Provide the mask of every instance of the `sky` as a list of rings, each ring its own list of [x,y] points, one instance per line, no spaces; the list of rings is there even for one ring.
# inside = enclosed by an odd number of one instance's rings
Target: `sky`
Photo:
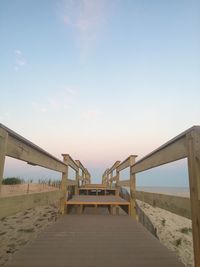
[[[200,2],[196,0],[62,0],[15,0],[0,0],[0,89],[1,95],[0,122],[62,160],[61,153],[68,153],[75,159],[79,159],[91,173],[93,182],[100,182],[102,173],[117,160],[123,160],[133,153],[140,158],[193,125],[200,125],[200,77],[199,73],[200,69]],[[138,175],[137,183],[141,185],[186,186],[188,182],[187,175],[187,162],[184,160]],[[22,162],[7,158],[5,168],[4,176],[17,176],[36,179],[43,177],[58,178],[60,174],[37,167],[32,167]]]

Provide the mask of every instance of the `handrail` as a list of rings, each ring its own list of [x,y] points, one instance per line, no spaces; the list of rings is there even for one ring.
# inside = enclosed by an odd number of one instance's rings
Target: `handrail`
[[[119,183],[121,183],[120,178],[120,174],[119,176],[120,171],[121,171],[127,168],[132,166],[135,162],[135,157],[136,159],[137,155],[131,155],[123,161],[122,162],[118,161],[115,162],[110,169],[105,170],[102,177],[102,183],[106,183],[111,186],[112,186],[112,182],[115,181]],[[113,173],[116,169],[116,175],[117,176],[113,177]]]
[[[64,161],[66,165],[70,166],[73,170],[78,171],[79,171],[79,166],[76,161],[75,162],[69,154],[62,154],[63,158]]]
[[[122,162],[120,164],[117,168],[117,171],[121,171],[133,165],[135,161],[133,159],[137,157],[137,155],[130,155],[129,157]]]
[[[63,196],[67,195],[66,194],[67,186],[74,184],[78,187],[78,178],[74,182],[68,178],[68,167],[70,167],[76,171],[76,177],[78,177],[79,168],[83,169],[84,179],[84,183],[90,183],[90,175],[86,168],[82,164],[80,161],[74,161],[69,154],[63,154],[64,162],[58,159],[49,153],[33,143],[2,124],[0,124],[0,191],[2,182],[6,155],[7,156],[20,160],[24,161],[31,165],[35,166],[39,166],[56,171],[61,172],[62,174],[62,178],[61,189],[63,192]],[[60,211],[63,213],[64,211],[64,196]]]
[[[10,136],[21,142],[22,142],[27,145],[35,149],[48,156],[49,157],[50,157],[63,164],[63,162],[43,149],[27,139],[20,135],[14,131],[10,129],[4,125],[0,123],[0,128],[7,132],[9,136]]]
[[[187,130],[177,136],[133,164],[128,164],[127,159],[118,166],[117,171],[121,170],[129,165],[130,165],[130,180],[123,181],[119,181],[117,185],[126,185],[130,182],[130,201],[135,201],[135,197],[136,193],[135,188],[135,178],[137,173],[172,162],[185,158],[187,158],[188,162],[190,192],[191,214],[192,222],[193,240],[195,267],[200,267],[200,126],[193,126]]]
[[[79,160],[75,160],[75,161],[79,167],[82,171],[82,176],[79,176],[79,180],[82,182],[81,186],[85,185],[86,184],[91,183],[91,176],[88,170],[83,165]]]
[[[85,167],[83,165],[80,160],[75,160],[76,163],[79,168],[84,172],[85,171]]]
[[[192,132],[193,131],[200,131],[200,126],[193,126],[191,127],[185,131],[178,135],[162,145],[162,146],[159,147],[148,154],[141,159],[137,161],[135,165],[148,158],[165,148],[174,143],[175,143],[181,139],[185,138],[187,135],[188,134]],[[182,157],[178,158],[179,159],[184,158],[182,154]],[[187,155],[186,153],[186,155],[185,158]]]
[[[37,165],[46,168],[54,170],[60,172],[64,172],[66,167],[66,166],[63,162],[52,155],[41,148],[10,129],[5,126],[1,124],[0,123],[0,128],[1,132],[0,133],[2,147],[4,143],[5,149],[4,153],[6,157],[7,156],[21,160],[26,162],[32,165]],[[0,180],[2,177],[3,173],[0,172]]]
[[[108,174],[110,174],[119,166],[120,162],[121,161],[116,161],[110,169],[108,169]]]
[[[144,157],[135,163],[131,170],[135,173],[136,173],[156,167],[172,162],[178,160],[182,159],[187,157],[187,146],[186,137],[187,136],[183,135],[181,137],[177,139],[173,139]]]

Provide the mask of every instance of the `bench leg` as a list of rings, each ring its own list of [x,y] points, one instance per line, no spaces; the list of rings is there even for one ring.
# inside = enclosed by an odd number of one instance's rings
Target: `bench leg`
[[[68,205],[66,204],[65,203],[64,214],[68,214]]]

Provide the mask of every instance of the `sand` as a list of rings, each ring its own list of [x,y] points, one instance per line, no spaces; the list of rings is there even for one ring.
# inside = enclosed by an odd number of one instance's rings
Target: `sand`
[[[23,212],[18,213],[14,215],[3,218],[0,221],[0,266],[4,266],[8,260],[12,257],[13,254],[24,246],[33,239],[45,228],[56,221],[58,217],[58,209],[57,205],[51,205],[49,206],[42,206],[34,208],[31,208]]]
[[[145,213],[149,218],[157,230],[157,234],[161,243],[163,244],[177,255],[182,262],[188,267],[194,266],[193,251],[192,234],[191,230],[192,226],[191,220],[177,215],[167,211],[150,205],[141,201],[137,200],[139,206]]]
[[[0,266],[4,266],[6,262],[10,259],[14,253],[20,249],[33,239],[45,228],[49,225],[55,222],[59,216],[58,211],[58,205],[49,205],[47,206],[41,206],[33,208],[27,209],[26,211],[20,212],[14,215],[8,216],[0,220]],[[25,194],[52,191],[59,189],[45,184],[41,184],[29,183],[31,184],[7,185],[2,185],[0,197],[8,197]]]

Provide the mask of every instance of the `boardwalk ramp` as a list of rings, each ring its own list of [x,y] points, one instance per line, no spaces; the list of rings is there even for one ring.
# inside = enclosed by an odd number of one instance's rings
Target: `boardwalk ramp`
[[[15,254],[12,260],[8,263],[7,267],[79,267],[109,267],[113,266],[118,267],[183,267],[184,265],[178,260],[176,256],[165,247],[140,224],[129,216],[99,215],[65,215],[54,224],[50,226],[43,232],[32,242],[19,252]]]

